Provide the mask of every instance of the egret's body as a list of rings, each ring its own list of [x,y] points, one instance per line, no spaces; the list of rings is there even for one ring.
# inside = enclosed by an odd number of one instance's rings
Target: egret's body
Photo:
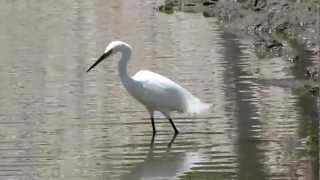
[[[121,81],[129,93],[136,99],[146,107],[150,114],[153,128],[153,133],[156,132],[153,115],[154,111],[159,111],[163,113],[169,120],[176,133],[178,133],[178,131],[170,117],[170,112],[174,111],[192,113],[200,113],[209,109],[209,105],[202,102],[185,89],[176,83],[169,79],[161,75],[146,70],[142,70],[138,72],[132,77],[129,76],[127,72],[127,63],[130,58],[131,54],[131,49],[130,45],[120,41],[112,41],[107,47],[104,53],[87,71],[89,71],[104,59],[110,55],[117,52],[121,52],[122,56],[119,62],[118,68]]]

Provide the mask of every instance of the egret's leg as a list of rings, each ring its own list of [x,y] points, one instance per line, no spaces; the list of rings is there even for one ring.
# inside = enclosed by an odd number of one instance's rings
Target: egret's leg
[[[169,116],[168,119],[170,122],[175,132],[175,134],[178,134],[179,132],[176,127],[171,118]]]
[[[153,137],[156,133],[156,130],[154,121],[153,112],[150,112],[151,119],[150,117],[151,121],[153,130]]]
[[[170,122],[172,127],[173,127],[173,128],[175,132],[175,134],[178,134],[179,132],[176,127],[171,118],[168,114],[164,113],[163,113]]]

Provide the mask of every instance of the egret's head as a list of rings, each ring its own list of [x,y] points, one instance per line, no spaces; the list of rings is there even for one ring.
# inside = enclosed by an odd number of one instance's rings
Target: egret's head
[[[111,52],[115,53],[122,50],[124,48],[130,48],[131,50],[131,46],[128,44],[124,42],[120,41],[113,41],[109,43],[104,52],[105,53],[110,52],[108,51],[113,51]]]
[[[126,49],[131,49],[131,46],[128,44],[124,42],[120,41],[113,41],[109,43],[104,52],[98,59],[87,71],[88,72],[103,60],[110,56],[111,55],[116,53],[120,51],[124,51]]]

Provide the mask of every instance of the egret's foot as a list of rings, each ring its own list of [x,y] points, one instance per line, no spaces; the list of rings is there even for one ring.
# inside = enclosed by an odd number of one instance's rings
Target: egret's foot
[[[175,131],[175,135],[179,134],[179,132],[176,128]]]

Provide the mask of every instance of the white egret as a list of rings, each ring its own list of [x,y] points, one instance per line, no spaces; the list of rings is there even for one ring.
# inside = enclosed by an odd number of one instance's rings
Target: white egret
[[[138,72],[132,77],[129,76],[127,72],[127,65],[130,58],[132,49],[130,45],[124,42],[118,41],[112,41],[106,48],[102,56],[86,71],[88,72],[103,60],[112,54],[119,52],[121,53],[121,58],[119,62],[118,67],[120,78],[122,83],[129,93],[131,95],[137,100],[145,106],[149,113],[151,118],[152,126],[154,135],[156,131],[154,120],[154,111],[158,111],[162,113],[170,122],[175,132],[175,134],[179,133],[170,116],[170,112],[174,111],[190,113],[199,113],[209,110],[210,105],[202,102],[185,89],[176,83],[165,77],[161,75],[146,70],[142,70]]]

